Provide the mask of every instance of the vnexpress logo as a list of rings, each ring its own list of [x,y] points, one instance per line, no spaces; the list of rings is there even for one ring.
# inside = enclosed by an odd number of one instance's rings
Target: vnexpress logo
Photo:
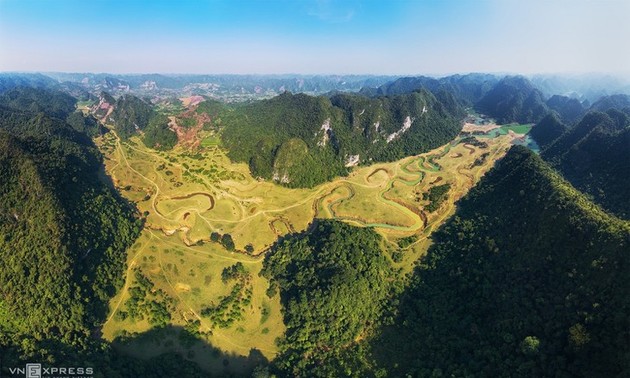
[[[40,363],[27,363],[26,366],[26,373],[25,371],[26,378],[41,378],[41,372],[42,368]]]
[[[11,375],[19,375],[24,376],[27,378],[93,378],[94,371],[92,367],[42,367],[42,363],[27,363],[25,368],[19,368],[13,367],[8,369]]]

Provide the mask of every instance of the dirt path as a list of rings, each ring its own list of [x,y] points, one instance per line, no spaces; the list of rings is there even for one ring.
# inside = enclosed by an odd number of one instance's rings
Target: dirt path
[[[122,303],[129,286],[131,270],[134,268],[136,261],[140,256],[146,247],[149,243],[143,245],[130,262],[125,274],[125,282],[124,286],[120,290],[120,298],[107,320],[103,324],[103,326],[109,322],[110,322]],[[151,236],[149,240],[151,240]]]
[[[199,320],[200,324],[212,333],[211,337],[219,337],[232,346],[244,351],[249,352],[252,348],[251,344],[250,346],[244,345],[233,342],[231,338],[226,336],[206,322],[206,320],[202,318],[178,292],[176,288],[168,277],[167,272],[163,266],[161,249],[158,253],[158,262],[161,270],[166,281],[171,288],[173,292],[180,302],[182,304],[186,307],[186,310],[193,314]],[[276,349],[261,348],[259,347],[255,349],[267,352],[273,355],[278,354]]]

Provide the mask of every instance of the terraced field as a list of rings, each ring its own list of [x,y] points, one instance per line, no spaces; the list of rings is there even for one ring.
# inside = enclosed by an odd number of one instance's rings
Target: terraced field
[[[488,145],[484,148],[460,143],[461,138],[430,152],[398,161],[357,168],[349,175],[311,189],[290,189],[252,178],[247,166],[230,162],[218,146],[211,144],[195,153],[177,149],[168,153],[147,149],[137,138],[124,143],[112,131],[97,141],[106,158],[106,168],[125,197],[135,202],[146,218],[145,231],[129,253],[126,285],[110,303],[111,313],[102,334],[110,340],[121,337],[114,345],[140,356],[153,356],[165,350],[175,350],[206,368],[236,373],[249,371],[257,363],[251,354],[272,358],[278,350],[274,341],[284,333],[278,295],[269,299],[265,293],[269,283],[258,274],[262,266],[263,252],[284,234],[305,230],[315,217],[336,218],[357,225],[375,228],[395,250],[399,239],[414,236],[412,243],[407,243],[395,265],[408,272],[430,243],[429,233],[454,212],[454,205],[505,152],[517,135],[513,133],[483,139]],[[179,330],[166,328],[154,337],[122,342],[125,337],[154,329],[154,315],[131,318],[138,285],[144,281],[144,277],[153,285],[148,297],[168,310],[167,323]],[[423,209],[429,202],[423,196],[432,186],[450,184],[447,198],[433,213]],[[240,262],[247,271],[242,281],[226,281],[222,279],[223,271]],[[213,348],[236,357],[231,362],[222,360]],[[182,335],[193,335],[194,341],[188,342]]]

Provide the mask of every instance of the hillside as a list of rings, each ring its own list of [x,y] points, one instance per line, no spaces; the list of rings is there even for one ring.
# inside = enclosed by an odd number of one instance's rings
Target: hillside
[[[499,123],[508,123],[512,122],[527,123],[532,123],[537,122],[544,117],[548,110],[543,98],[542,93],[531,84],[526,78],[518,76],[509,76],[502,79],[475,104],[475,108],[479,111],[492,117],[496,118]]]
[[[147,127],[151,118],[155,116],[155,114],[152,106],[134,95],[124,95],[118,98],[113,106],[113,112],[108,116],[108,121],[113,122],[118,133],[121,137],[126,138]]]
[[[8,90],[0,96],[0,103],[6,107],[16,110],[24,111],[28,111],[32,113],[44,113],[57,118],[64,119],[75,110],[76,99],[65,93],[53,90],[39,89],[28,87],[19,87]]]
[[[309,187],[346,173],[349,166],[378,161],[391,161],[430,150],[453,139],[461,129],[459,118],[463,114],[453,99],[444,94],[442,101],[426,90],[409,94],[390,97],[370,98],[356,95],[338,94],[331,97],[313,97],[302,94],[285,93],[272,99],[239,106],[224,111],[220,116],[223,127],[222,138],[231,159],[248,163],[253,175],[276,181],[291,187]],[[294,153],[300,164],[290,163],[287,157],[292,157]]]
[[[164,114],[160,114],[155,110],[153,105],[133,95],[124,95],[115,100],[108,92],[101,92],[98,97],[98,101],[90,109],[90,113],[104,124],[113,124],[118,135],[125,139],[135,135],[141,134],[143,142],[149,147],[160,150],[170,150],[177,144],[177,135],[169,126],[169,120]],[[67,121],[72,124],[71,120]]]
[[[593,103],[589,110],[594,111],[599,111],[604,112],[612,108],[618,110],[622,111],[630,115],[630,96],[623,94],[617,94],[615,95],[603,96]]]
[[[499,81],[495,75],[476,73],[471,74],[446,76],[442,78],[435,78],[423,76],[413,77],[404,77],[382,85],[377,88],[363,88],[360,93],[369,96],[389,96],[412,93],[423,88],[430,91],[435,94],[441,92],[448,92],[452,94],[457,101],[466,106],[471,106],[477,102]]]
[[[589,113],[575,126],[567,131],[541,152],[541,156],[561,172],[576,188],[587,193],[604,208],[624,219],[630,219],[630,200],[627,195],[627,190],[630,185],[630,151],[628,147],[630,143],[630,118],[621,112],[611,109],[607,113],[593,112]]]
[[[508,373],[517,376],[620,376],[630,368],[628,364],[630,326],[627,315],[630,310],[630,291],[628,286],[630,225],[603,212],[574,189],[537,156],[522,147],[513,147],[506,157],[461,201],[457,214],[433,235],[434,243],[413,277],[400,309],[400,319],[372,344],[383,366],[393,376],[408,374],[420,376],[502,376]]]
[[[57,81],[48,76],[38,73],[29,74],[25,73],[0,73],[0,94],[16,87],[25,87],[38,88],[43,89],[56,87]]]
[[[275,244],[266,257],[261,274],[270,279],[271,283],[268,295],[273,295],[279,289],[284,309],[283,315],[287,330],[281,353],[275,362],[284,374],[291,376],[334,376],[340,373],[332,363],[340,353],[349,348],[357,338],[365,334],[378,319],[385,305],[390,289],[393,271],[382,247],[382,240],[378,234],[369,228],[358,228],[339,221],[327,220],[316,220],[311,231],[289,236]]]
[[[559,115],[562,121],[568,124],[572,124],[580,119],[584,115],[585,109],[582,103],[577,99],[559,95],[554,95],[546,101],[546,105],[552,110],[556,111]]]
[[[108,299],[123,285],[122,274],[125,263],[125,251],[138,234],[140,225],[134,217],[134,211],[111,187],[98,176],[101,164],[101,156],[86,135],[78,132],[62,121],[44,114],[3,108],[0,114],[0,232],[0,250],[3,267],[0,271],[0,326],[7,336],[1,340],[4,348],[11,344],[24,346],[23,337],[40,349],[36,353],[55,355],[61,351],[46,346],[51,340],[68,345],[86,346],[92,328],[103,318]],[[41,104],[24,104],[27,110],[40,108]],[[42,92],[37,98],[47,99],[49,92]],[[35,353],[35,349],[23,349],[22,353]]]
[[[551,112],[540,121],[533,126],[529,134],[542,149],[548,146],[564,133],[568,129],[566,125],[562,123],[557,113]]]

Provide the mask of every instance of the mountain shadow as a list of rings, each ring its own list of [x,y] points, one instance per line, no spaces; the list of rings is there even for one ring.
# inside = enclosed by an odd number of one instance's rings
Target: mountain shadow
[[[564,180],[536,155],[522,147],[513,147],[460,203],[456,214],[433,234],[433,244],[413,275],[410,286],[402,297],[397,320],[370,343],[373,354],[366,359],[375,359],[385,376],[507,376],[520,377],[543,376],[623,376],[630,371],[630,322],[627,315],[630,310],[630,244],[630,224],[605,213]]]

